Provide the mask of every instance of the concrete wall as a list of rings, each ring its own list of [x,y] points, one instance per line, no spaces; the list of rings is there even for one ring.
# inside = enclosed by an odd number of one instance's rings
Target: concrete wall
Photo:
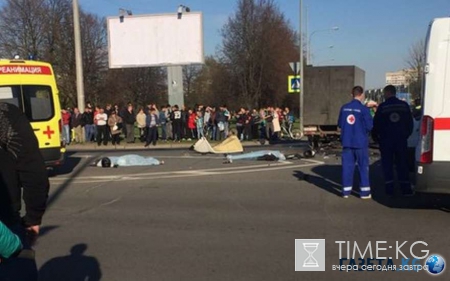
[[[365,90],[365,71],[360,68],[355,66],[355,86],[357,85],[362,86]]]
[[[333,66],[315,67],[309,66],[305,68],[305,78],[304,115],[304,125],[336,125],[340,108],[344,104],[351,100],[351,90],[356,85],[360,85],[364,87],[365,83],[365,72],[361,69],[354,66]]]

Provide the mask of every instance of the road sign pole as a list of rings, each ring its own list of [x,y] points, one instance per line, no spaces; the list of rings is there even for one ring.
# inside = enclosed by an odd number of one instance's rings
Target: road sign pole
[[[303,0],[300,0],[299,23],[299,38],[300,60],[300,85],[299,106],[299,119],[301,136],[305,135],[304,134],[304,122],[303,118],[304,96],[304,71],[303,52],[303,48],[302,31],[303,9]]]

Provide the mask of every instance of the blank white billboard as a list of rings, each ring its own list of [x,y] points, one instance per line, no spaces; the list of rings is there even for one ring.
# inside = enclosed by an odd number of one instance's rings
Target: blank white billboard
[[[143,67],[150,66],[184,65],[191,64],[204,64],[203,36],[203,22],[201,13],[183,13],[182,18],[179,20],[177,14],[151,15],[128,16],[122,17],[111,17],[107,18],[108,32],[109,62],[109,68]]]

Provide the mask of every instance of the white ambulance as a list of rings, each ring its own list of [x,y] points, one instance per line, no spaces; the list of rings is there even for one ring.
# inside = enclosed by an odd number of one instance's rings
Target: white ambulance
[[[422,116],[420,132],[420,140],[416,149],[416,160],[417,164],[416,177],[416,191],[420,192],[439,193],[450,193],[450,17],[435,19],[430,25],[427,37],[426,46],[426,65],[424,71],[424,85],[422,93]]]

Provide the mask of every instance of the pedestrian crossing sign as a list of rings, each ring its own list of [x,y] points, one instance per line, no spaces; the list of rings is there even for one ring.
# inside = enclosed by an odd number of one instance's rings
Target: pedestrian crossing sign
[[[300,93],[300,89],[301,77],[298,75],[290,75],[292,76],[288,76],[288,85],[289,93]]]

